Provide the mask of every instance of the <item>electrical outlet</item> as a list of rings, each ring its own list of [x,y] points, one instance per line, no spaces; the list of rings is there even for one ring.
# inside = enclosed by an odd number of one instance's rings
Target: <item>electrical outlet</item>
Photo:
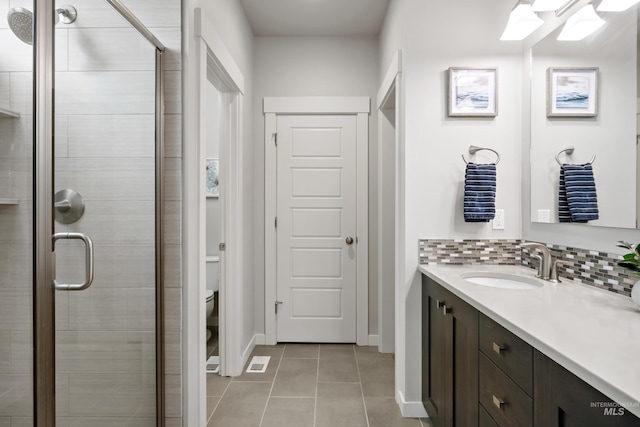
[[[496,209],[495,214],[495,216],[493,220],[493,229],[501,229],[501,230],[505,229],[505,213],[503,209]]]
[[[539,209],[537,212],[538,217],[537,222],[544,223],[550,223],[550,210],[546,209]]]

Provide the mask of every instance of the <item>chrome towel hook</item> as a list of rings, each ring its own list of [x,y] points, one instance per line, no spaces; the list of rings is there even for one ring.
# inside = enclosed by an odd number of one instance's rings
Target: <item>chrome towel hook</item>
[[[497,165],[498,164],[500,160],[500,156],[498,152],[497,151],[490,148],[483,147],[479,147],[474,145],[470,145],[472,146],[469,146],[469,152],[470,154],[474,154],[479,151],[485,150],[493,152],[497,156],[496,160],[493,164]],[[461,155],[465,163],[468,164],[468,162],[464,157],[464,155]]]
[[[573,153],[575,149],[573,146],[571,146],[558,152],[555,158],[557,162],[561,167],[564,164],[560,161],[559,157],[562,153],[566,153],[568,155],[574,154]],[[587,164],[593,164],[595,160],[596,156],[597,155],[593,155],[591,161]]]

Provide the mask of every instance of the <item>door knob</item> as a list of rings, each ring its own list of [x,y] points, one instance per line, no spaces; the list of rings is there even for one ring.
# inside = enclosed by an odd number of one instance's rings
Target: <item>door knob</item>
[[[346,243],[349,245],[353,244],[353,238],[351,237],[347,237],[346,239]]]

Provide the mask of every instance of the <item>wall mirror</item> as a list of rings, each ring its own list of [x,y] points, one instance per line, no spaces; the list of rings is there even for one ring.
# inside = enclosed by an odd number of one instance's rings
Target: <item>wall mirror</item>
[[[597,31],[581,41],[557,41],[561,28],[557,29],[532,47],[531,58],[531,221],[550,223],[581,221],[580,216],[570,216],[581,209],[577,197],[585,194],[571,192],[571,214],[567,221],[567,206],[559,207],[560,165],[557,161],[568,164],[585,164],[593,159],[592,172],[596,188],[598,220],[590,219],[585,223],[591,226],[637,228],[638,206],[638,157],[637,153],[639,98],[638,87],[638,8],[635,6],[623,12],[597,12],[607,23]],[[575,184],[576,178],[573,174],[566,184]]]

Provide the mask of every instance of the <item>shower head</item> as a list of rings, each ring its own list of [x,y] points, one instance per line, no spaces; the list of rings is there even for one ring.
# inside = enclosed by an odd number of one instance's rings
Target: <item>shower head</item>
[[[30,10],[20,7],[14,7],[9,10],[7,17],[10,28],[17,37],[22,41],[30,45],[33,45],[33,15]],[[77,18],[77,11],[73,6],[65,5],[56,9],[55,23],[61,22],[65,24],[72,24]]]
[[[9,26],[13,33],[22,41],[30,45],[33,45],[33,16],[32,12],[27,9],[20,7],[14,7],[9,10],[7,17]]]

